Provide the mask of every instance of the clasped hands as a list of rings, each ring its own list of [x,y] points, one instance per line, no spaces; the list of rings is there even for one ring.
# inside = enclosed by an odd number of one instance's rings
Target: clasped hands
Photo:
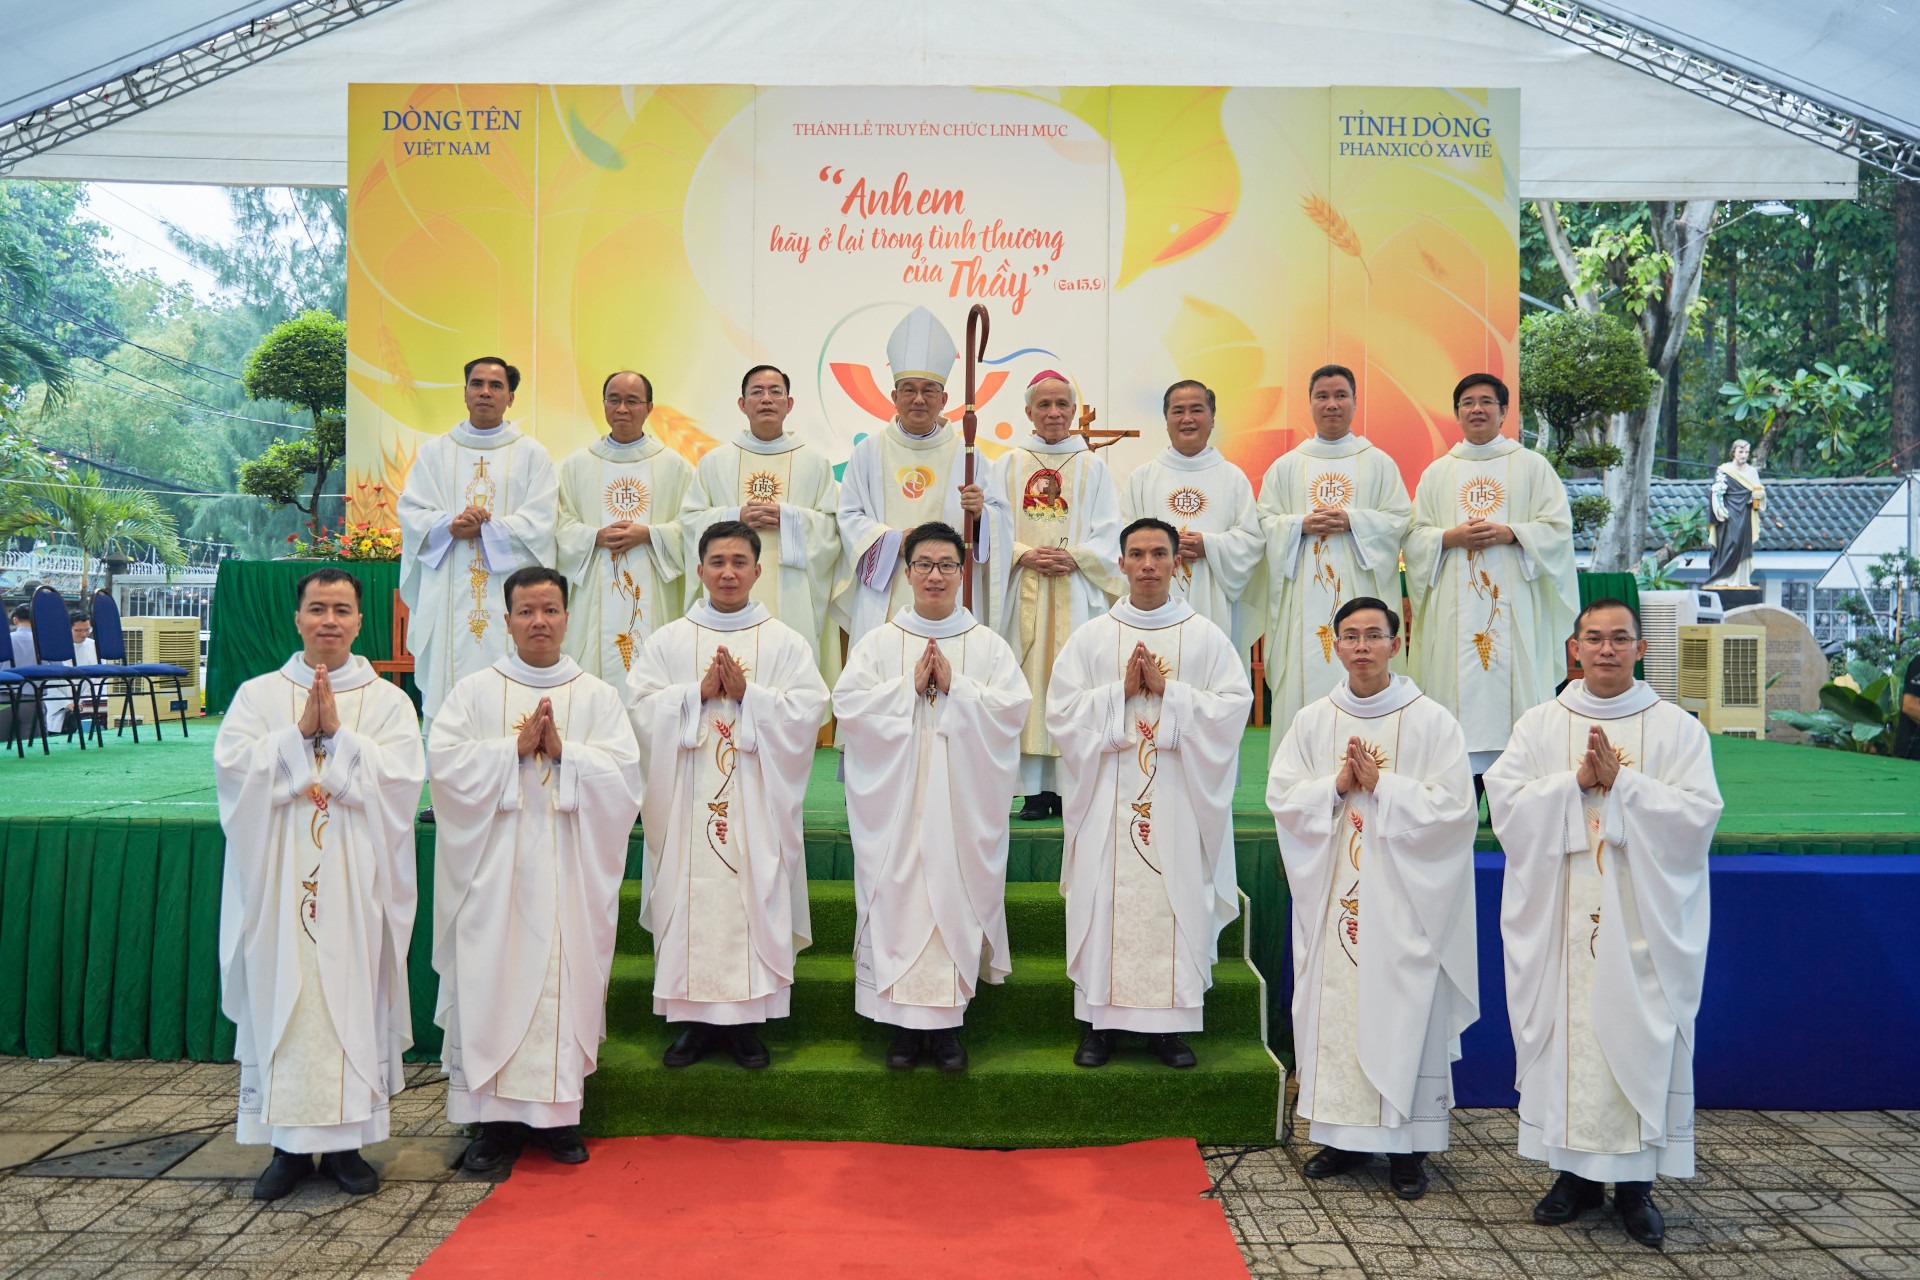
[[[1077,570],[1077,562],[1071,551],[1060,547],[1034,547],[1024,552],[1018,559],[1019,566],[1048,577],[1064,576]]]
[[[1582,789],[1598,788],[1603,791],[1611,791],[1621,770],[1620,756],[1600,727],[1592,726],[1588,736],[1588,748],[1577,771],[1577,782]]]
[[[756,531],[776,531],[780,526],[781,504],[775,501],[750,501],[740,505],[740,520]]]
[[[309,740],[333,736],[340,729],[340,721],[327,669],[322,665],[314,668],[313,684],[298,722],[298,729],[301,735]]]
[[[1347,531],[1351,528],[1351,522],[1347,512],[1340,508],[1323,507],[1315,509],[1302,519],[1301,527],[1304,534],[1317,537]]]
[[[457,539],[470,540],[479,536],[482,525],[491,519],[491,513],[486,507],[470,504],[453,518],[449,526],[449,532]]]
[[[1479,516],[1470,516],[1467,521],[1448,529],[1443,533],[1442,544],[1444,548],[1463,549],[1473,552],[1481,551],[1494,545],[1512,543],[1518,539],[1509,525],[1489,521]]]
[[[933,639],[929,639],[926,647],[916,664],[913,685],[914,691],[931,697],[935,692],[950,693],[952,672],[950,663]]]
[[[747,681],[744,669],[723,645],[718,647],[701,682],[700,693],[703,702],[725,697],[737,702],[743,699]]]
[[[1163,696],[1165,691],[1165,678],[1151,653],[1143,643],[1137,643],[1135,649],[1128,659],[1124,675],[1124,694],[1129,698],[1145,694],[1152,696]]]
[[[616,553],[623,553],[642,543],[650,542],[650,526],[627,520],[620,520],[603,527],[596,533],[595,546],[604,547]]]
[[[1358,737],[1350,737],[1335,782],[1337,794],[1343,798],[1356,789],[1370,793],[1377,787],[1380,777],[1380,768],[1378,762],[1365,748]]]
[[[556,761],[562,753],[562,742],[555,725],[550,698],[542,698],[536,708],[521,724],[516,741],[517,753],[522,759],[535,753]]]

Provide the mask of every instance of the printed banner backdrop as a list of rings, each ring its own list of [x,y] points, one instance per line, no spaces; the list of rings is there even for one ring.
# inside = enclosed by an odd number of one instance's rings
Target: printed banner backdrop
[[[461,365],[475,355],[500,354],[523,370],[512,418],[560,457],[601,435],[601,381],[623,367],[647,373],[656,390],[649,430],[691,459],[740,431],[739,378],[753,363],[775,363],[793,378],[792,429],[842,463],[855,442],[891,418],[885,339],[910,307],[928,305],[960,342],[969,305],[986,303],[993,326],[978,397],[982,445],[990,456],[1027,431],[1021,394],[1034,371],[1063,369],[1103,427],[1138,431],[1104,454],[1119,475],[1165,446],[1160,395],[1177,378],[1199,378],[1218,392],[1217,444],[1257,482],[1270,461],[1310,432],[1305,377],[1319,363],[1343,362],[1359,374],[1358,430],[1396,457],[1411,489],[1424,465],[1460,437],[1448,401],[1459,376],[1482,368],[1516,380],[1518,91],[1426,88],[767,88],[718,86],[353,85],[349,101],[349,518],[366,519],[376,494],[399,489],[420,440],[462,420]],[[961,368],[955,365],[948,414],[960,415]]]

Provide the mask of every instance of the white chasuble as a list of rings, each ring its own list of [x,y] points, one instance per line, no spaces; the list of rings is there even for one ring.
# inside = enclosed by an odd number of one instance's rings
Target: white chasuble
[[[215,740],[215,767],[221,820],[228,842],[223,871],[220,940],[222,1011],[237,1024],[236,1055],[242,1067],[237,1140],[299,1152],[345,1151],[386,1139],[389,1132],[389,1098],[403,1087],[402,1054],[412,1041],[406,965],[416,902],[413,818],[426,769],[411,701],[358,657],[330,675],[341,727],[330,739],[308,740],[297,729],[314,681],[312,669],[296,653],[279,671],[249,680],[238,691]]]
[[[1199,1031],[1221,930],[1239,914],[1232,824],[1232,792],[1238,776],[1238,748],[1253,697],[1240,659],[1227,635],[1180,600],[1146,612],[1123,600],[1076,631],[1060,657],[1048,695],[1047,722],[1061,753],[1065,834],[1061,886],[1067,909],[1067,970],[1075,985],[1075,1015],[1097,1028],[1161,1033]],[[1166,683],[1163,695],[1125,693],[1125,669],[1137,645],[1145,645]]]
[[[1485,776],[1490,810],[1507,857],[1502,918],[1507,992],[1520,1096],[1520,1154],[1594,1180],[1617,1183],[1693,1173],[1693,1036],[1704,973],[1709,926],[1708,851],[1721,809],[1708,736],[1698,722],[1638,681],[1617,698],[1600,699],[1575,680],[1556,699],[1528,711],[1515,726],[1509,747]],[[1621,765],[1611,790],[1582,790],[1577,775],[1595,725],[1604,732]]]
[[[1076,435],[1050,445],[1035,434],[1000,460],[996,484],[1014,515],[1008,606],[997,629],[1013,648],[1034,698],[1019,743],[1023,758],[1022,792],[1055,790],[1050,768],[1042,770],[1039,759],[1059,756],[1045,725],[1048,679],[1070,634],[1090,619],[1105,613],[1112,597],[1125,587],[1118,570],[1120,521],[1117,489],[1103,461]],[[1070,551],[1076,568],[1062,576],[1046,576],[1018,565],[1020,557],[1036,547]]]
[[[1413,523],[1406,540],[1407,583],[1413,609],[1411,670],[1425,692],[1459,718],[1470,754],[1500,752],[1518,715],[1551,696],[1565,673],[1565,646],[1578,606],[1569,505],[1561,479],[1544,456],[1502,436],[1485,445],[1459,444],[1428,467],[1418,486]],[[1512,527],[1516,541],[1476,550],[1442,547],[1444,531],[1472,517]]]
[[[554,563],[557,484],[554,467],[544,447],[509,423],[483,432],[465,422],[420,446],[396,506],[402,533],[399,593],[409,610],[408,644],[416,662],[415,680],[429,724],[447,693],[460,679],[487,668],[508,651],[502,583],[517,568]],[[492,512],[475,539],[453,538],[451,521],[470,505]]]
[[[904,537],[915,525],[939,520],[967,534],[958,491],[964,480],[964,448],[959,431],[947,422],[925,437],[908,434],[896,419],[880,431],[857,442],[847,463],[839,498],[838,519],[847,576],[835,587],[834,607],[853,644],[881,625],[912,600],[902,558]],[[973,613],[984,622],[997,626],[1005,584],[1006,549],[1011,537],[1011,519],[1002,494],[992,482],[993,466],[983,457],[976,460],[975,482],[986,492],[978,538],[972,550]]]
[[[654,936],[654,1011],[668,1019],[729,1026],[787,1016],[796,953],[810,943],[802,812],[818,729],[825,718],[828,694],[806,640],[755,602],[727,615],[703,600],[647,640],[628,679],[628,697],[646,784],[642,827],[647,834],[640,921]],[[700,686],[722,644],[747,673],[743,700],[701,699]]]
[[[1478,1017],[1472,848],[1478,813],[1461,732],[1452,716],[1401,675],[1371,697],[1355,697],[1344,681],[1298,714],[1272,759],[1267,795],[1295,908],[1292,920],[1293,1020],[1301,1115],[1309,1118],[1311,1140],[1345,1150],[1402,1153],[1446,1149],[1452,1093],[1450,1064],[1460,1056],[1459,1036]],[[1381,772],[1375,789],[1339,795],[1335,784],[1350,741],[1357,738]]]
[[[1265,542],[1253,490],[1244,472],[1211,445],[1189,458],[1171,447],[1129,473],[1121,498],[1121,525],[1149,516],[1166,521],[1182,532],[1200,532],[1204,537],[1206,556],[1178,566],[1173,583],[1173,598],[1182,600],[1232,638],[1245,663],[1260,635],[1265,616],[1266,583],[1258,571],[1265,556]]]
[[[628,838],[641,803],[638,751],[620,694],[564,656],[547,668],[533,668],[510,656],[455,686],[430,732],[428,750],[436,836],[434,966],[441,980],[435,1020],[445,1031],[443,1065],[449,1077],[448,1116],[454,1123],[516,1120],[541,1128],[577,1123],[585,1078],[594,1068],[605,1025],[605,1001]],[[517,753],[516,734],[544,697],[550,699],[562,749],[560,759]]]
[[[1337,442],[1310,437],[1270,465],[1261,485],[1258,507],[1266,538],[1269,575],[1264,670],[1273,695],[1269,752],[1276,749],[1297,712],[1344,681],[1345,673],[1334,653],[1334,615],[1344,602],[1371,595],[1401,612],[1399,558],[1412,509],[1397,463],[1368,441],[1350,434]],[[1302,520],[1319,509],[1344,511],[1351,528],[1331,534],[1305,534]]]
[[[692,569],[698,562],[698,540],[706,528],[721,520],[739,520],[741,507],[749,502],[777,502],[780,506],[779,528],[760,530],[762,575],[750,597],[807,640],[827,681],[837,674],[841,660],[838,628],[832,621],[829,605],[841,552],[837,522],[839,488],[826,457],[788,433],[766,442],[745,429],[731,442],[711,450],[700,459],[682,502],[681,518],[691,601],[701,593]]]
[[[1031,696],[1005,641],[958,605],[944,620],[927,620],[908,609],[855,644],[832,697],[845,748],[846,789],[856,885],[856,1008],[862,1015],[894,1026],[923,1029],[958,1027],[979,982],[1000,983],[1010,970],[1004,900],[1011,798],[1017,775],[1017,746]],[[929,696],[914,687],[914,672],[931,638],[951,665],[950,688]]]
[[[564,650],[588,672],[617,686],[624,681],[635,652],[651,633],[681,615],[685,558],[680,513],[693,468],[652,436],[624,445],[605,436],[565,459],[559,469],[558,570],[569,579],[569,619]],[[594,545],[600,529],[620,520],[649,526],[649,540],[621,552]]]

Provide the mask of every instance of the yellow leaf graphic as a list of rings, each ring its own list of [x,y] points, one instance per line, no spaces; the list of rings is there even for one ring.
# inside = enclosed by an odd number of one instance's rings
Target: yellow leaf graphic
[[[1360,237],[1350,223],[1333,205],[1317,196],[1310,195],[1302,199],[1302,208],[1310,220],[1321,229],[1333,246],[1343,253],[1360,261],[1364,271],[1366,269]]]
[[[1254,331],[1236,314],[1220,305],[1187,295],[1162,338],[1166,349],[1183,376],[1199,379],[1215,390],[1222,408],[1221,425],[1237,435],[1266,427],[1279,410],[1282,387],[1264,382],[1266,354]]]
[[[719,443],[702,430],[695,420],[669,406],[658,404],[648,418],[647,427],[660,441],[689,461],[696,462]]]
[[[1237,209],[1240,193],[1239,168],[1222,129],[1221,108],[1226,89],[1204,87],[1132,86],[1111,91],[1111,141],[1126,197],[1125,232],[1117,287],[1123,287],[1151,267],[1176,261],[1202,250],[1223,232]]]

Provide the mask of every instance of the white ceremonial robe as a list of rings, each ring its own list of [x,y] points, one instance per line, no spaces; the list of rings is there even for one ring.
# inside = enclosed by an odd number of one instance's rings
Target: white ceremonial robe
[[[808,448],[791,433],[765,442],[744,427],[734,440],[709,451],[700,460],[683,499],[681,517],[687,566],[698,565],[698,539],[713,522],[739,519],[741,507],[749,501],[775,501],[781,505],[778,530],[760,530],[762,575],[750,597],[808,641],[824,679],[831,682],[842,665],[838,629],[831,616],[831,598],[842,551],[837,524],[840,487],[824,454]],[[702,594],[697,579],[690,579],[690,601]]]
[[[484,433],[464,421],[444,435],[427,440],[418,450],[396,507],[402,535],[399,592],[409,611],[408,644],[416,663],[415,679],[429,727],[448,691],[463,677],[485,669],[509,651],[502,583],[516,568],[553,563],[557,484],[553,465],[544,447],[509,422]],[[474,540],[455,539],[448,529],[453,518],[471,504],[486,507],[493,515]]]
[[[996,628],[1014,651],[1033,697],[1021,738],[1020,792],[1027,795],[1056,790],[1055,763],[1060,754],[1046,727],[1048,678],[1071,634],[1089,620],[1104,613],[1126,585],[1117,568],[1121,524],[1117,488],[1103,460],[1080,437],[1071,435],[1051,446],[1034,433],[998,461],[995,484],[1013,518],[1007,603]],[[1035,547],[1070,550],[1077,568],[1067,575],[1050,577],[1019,567],[1019,557]]]
[[[426,769],[412,701],[358,657],[330,676],[341,728],[318,746],[297,728],[312,686],[314,672],[297,653],[278,671],[249,680],[238,690],[216,737],[214,757],[221,823],[226,837],[219,944],[223,1012],[237,1024],[236,1056],[241,1065],[237,1141],[308,1153],[356,1149],[389,1137],[389,1099],[404,1087],[402,1055],[412,1043],[407,960],[417,900],[413,819]]]
[[[1524,713],[1500,759],[1484,776],[1489,807],[1507,859],[1501,916],[1509,1013],[1516,1047],[1520,1155],[1598,1182],[1650,1181],[1657,1175],[1691,1177],[1694,1167],[1693,1054],[1709,932],[1709,848],[1722,807],[1707,733],[1696,720],[1640,682],[1613,699],[1600,699],[1575,680],[1555,699]],[[1583,791],[1576,776],[1593,726],[1602,728],[1623,763],[1611,791]]]
[[[965,536],[966,528],[958,491],[964,480],[964,446],[959,428],[944,422],[927,437],[912,436],[896,420],[853,446],[839,494],[838,519],[846,575],[835,588],[834,607],[853,645],[912,603],[902,555],[905,535],[922,522],[943,521]],[[1010,514],[991,480],[994,466],[982,456],[976,459],[975,481],[986,493],[973,555],[973,614],[993,626],[1000,615],[1005,584],[1006,549],[1012,536]]]
[[[444,1030],[443,1067],[449,1077],[447,1115],[452,1123],[517,1121],[542,1129],[578,1123],[585,1077],[593,1072],[605,1027],[605,1004],[629,834],[641,805],[638,750],[620,694],[565,656],[548,668],[531,668],[512,655],[455,686],[429,734],[429,764],[436,823],[434,966],[441,979],[435,1020]],[[563,743],[561,759],[517,755],[516,733],[543,697],[551,698],[555,725]]]
[[[693,470],[682,457],[648,434],[624,445],[604,436],[569,456],[560,465],[556,568],[569,580],[569,621],[563,648],[586,671],[618,687],[625,681],[634,653],[654,631],[682,615],[686,556],[680,515]],[[594,544],[600,529],[621,519],[649,526],[649,540],[620,553]]]
[[[897,1028],[936,1029],[958,1027],[979,982],[1001,983],[1010,971],[1004,893],[1018,738],[1031,697],[1007,643],[958,605],[946,619],[930,622],[908,608],[854,645],[832,698],[845,746],[846,792],[856,887],[856,1011]],[[913,688],[914,670],[931,637],[952,666],[950,690],[928,698]]]
[[[1073,633],[1054,672],[1045,715],[1061,753],[1065,839],[1060,887],[1067,906],[1066,968],[1075,985],[1075,1016],[1098,1029],[1181,1034],[1202,1030],[1204,999],[1218,955],[1218,934],[1240,913],[1231,817],[1239,750],[1253,696],[1237,652],[1226,634],[1180,600],[1146,612],[1123,600]],[[1125,694],[1125,666],[1139,643],[1145,644],[1167,681],[1162,696]]]
[[[728,615],[701,601],[647,640],[628,679],[628,702],[640,750],[644,782],[643,829],[647,833],[640,922],[654,936],[654,1012],[668,1019],[719,1025],[753,1024],[788,1015],[795,954],[811,942],[801,810],[829,694],[805,639],[756,602]],[[748,681],[743,699],[702,700],[699,687],[722,644],[743,667]]]
[[[1229,635],[1246,663],[1264,625],[1266,584],[1258,571],[1266,550],[1253,490],[1244,472],[1211,445],[1189,458],[1170,447],[1129,474],[1122,492],[1122,525],[1149,516],[1166,521],[1179,530],[1203,533],[1206,556],[1176,570],[1172,594]]]
[[[1410,673],[1426,693],[1459,718],[1476,775],[1505,747],[1513,723],[1528,709],[1552,697],[1566,670],[1565,643],[1579,608],[1569,504],[1562,481],[1545,456],[1501,436],[1486,445],[1458,444],[1430,465],[1419,482],[1404,551],[1412,612]],[[1517,541],[1476,552],[1441,547],[1442,533],[1472,515],[1512,527]]]
[[[1478,808],[1459,726],[1450,714],[1401,675],[1379,694],[1357,699],[1344,682],[1297,714],[1271,764],[1268,793],[1292,901],[1293,1025],[1299,1088],[1298,1114],[1309,1119],[1311,1141],[1344,1150],[1407,1154],[1447,1149],[1452,1096],[1451,1063],[1461,1056],[1459,1037],[1478,1017],[1473,854]],[[1381,768],[1376,788],[1339,797],[1334,785],[1351,738],[1358,737]]]
[[[1264,672],[1272,693],[1270,759],[1298,712],[1344,682],[1346,673],[1334,654],[1334,615],[1346,601],[1372,595],[1400,613],[1400,553],[1413,508],[1396,462],[1365,439],[1350,434],[1337,442],[1311,436],[1272,463],[1260,486],[1258,509],[1267,544],[1268,586]],[[1351,529],[1334,534],[1306,535],[1301,527],[1305,516],[1326,508],[1345,511]]]

